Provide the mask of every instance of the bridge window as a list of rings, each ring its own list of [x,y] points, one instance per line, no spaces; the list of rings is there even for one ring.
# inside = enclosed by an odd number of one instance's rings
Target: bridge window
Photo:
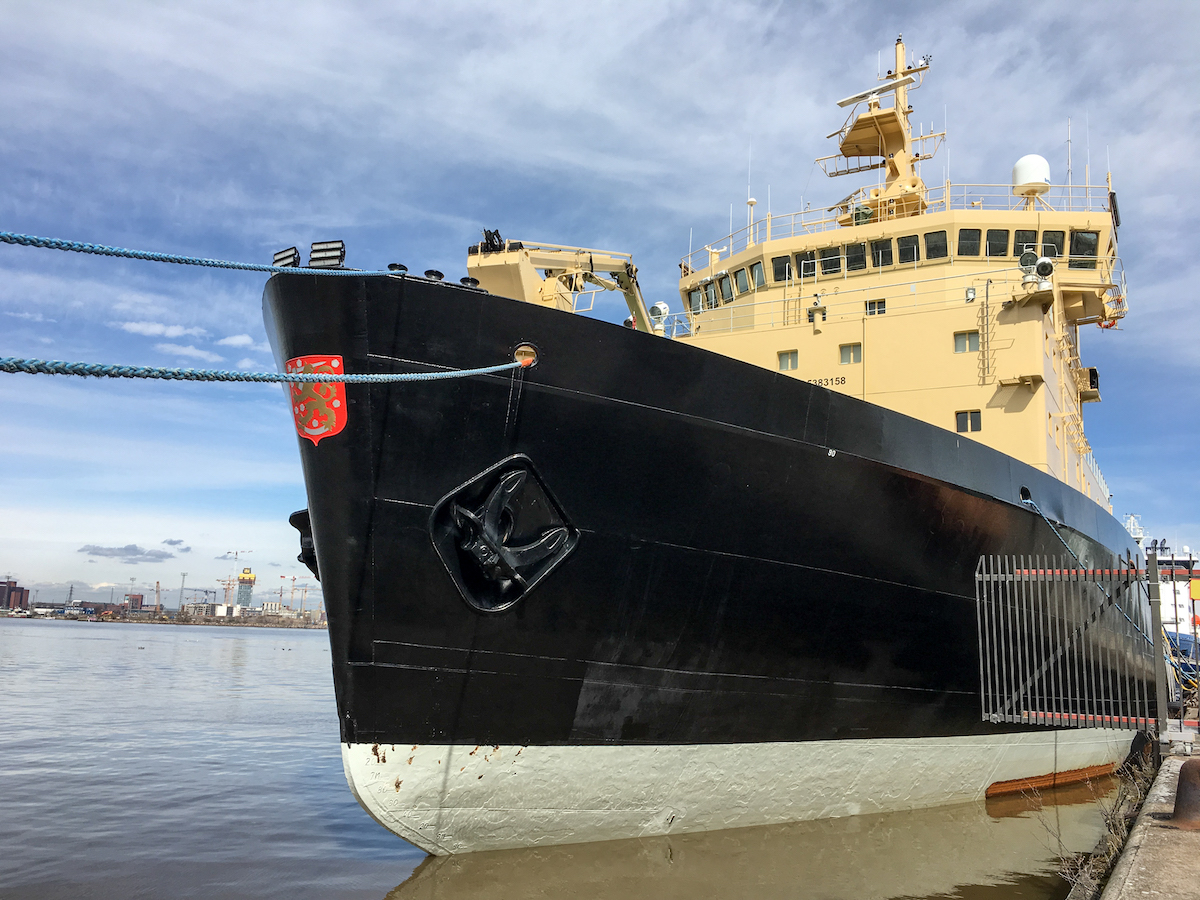
[[[750,268],[752,282],[755,288],[761,288],[766,286],[763,263],[760,261],[752,264]]]
[[[733,298],[733,294],[732,283],[728,275],[721,277],[718,282],[721,299],[723,303],[729,303]]]
[[[873,264],[876,268],[893,265],[893,252],[891,239],[883,239],[871,242],[872,256]]]
[[[789,351],[782,351],[778,352],[778,367],[780,371],[789,371],[798,369],[798,350],[791,350]]]
[[[840,364],[844,365],[851,364],[861,363],[862,359],[862,343],[848,344],[840,345]]]
[[[981,410],[972,410],[970,411],[962,411],[956,412],[956,431],[960,433],[977,432],[981,431]]]
[[[815,251],[807,251],[796,254],[797,267],[801,278],[808,278],[815,277],[816,273],[816,256]]]
[[[989,257],[1008,256],[1008,249],[1009,231],[1006,229],[989,229],[987,232],[986,245],[986,255]]]
[[[792,270],[789,256],[781,256],[772,259],[773,271],[773,280],[776,282],[788,281],[791,277]]]
[[[1042,235],[1042,246],[1041,255],[1053,258],[1062,257],[1065,244],[1065,231],[1044,231]]]
[[[1015,230],[1014,237],[1013,256],[1018,257],[1023,254],[1026,250],[1033,250],[1037,252],[1037,230]]]
[[[841,256],[839,247],[831,247],[820,250],[821,268],[821,273],[824,275],[837,273],[841,271]]]
[[[857,243],[851,244],[845,246],[846,266],[847,271],[857,271],[867,269],[866,252],[866,245],[863,243]]]
[[[706,305],[709,309],[718,307],[715,283],[711,281],[704,285],[704,289]]]
[[[886,300],[881,299],[879,300],[870,300],[866,301],[866,315],[881,315],[886,313]]]
[[[954,353],[978,352],[979,348],[979,332],[977,331],[959,332],[954,333]]]
[[[948,257],[948,244],[946,231],[939,231],[925,234],[926,258],[931,260]]]
[[[698,289],[694,289],[689,292],[689,303],[692,313],[699,313],[701,309],[701,291]]]
[[[1070,256],[1069,268],[1081,268],[1094,269],[1096,265],[1096,259],[1098,247],[1098,232],[1090,231],[1073,231],[1071,235]]]
[[[897,238],[897,246],[900,264],[913,263],[920,259],[919,239],[917,235],[910,235]]]
[[[746,269],[738,269],[734,274],[738,294],[746,293],[749,289],[749,282]]]
[[[981,229],[960,229],[958,233],[958,247],[957,254],[960,256],[979,256],[981,245]]]

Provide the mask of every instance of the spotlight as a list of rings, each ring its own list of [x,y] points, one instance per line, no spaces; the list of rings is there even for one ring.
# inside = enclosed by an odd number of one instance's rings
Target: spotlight
[[[300,263],[300,255],[296,246],[291,248],[277,252],[273,255],[273,266],[278,267],[298,267]]]
[[[966,287],[965,299],[967,303],[973,302],[976,298],[976,291],[974,287]]]
[[[474,288],[479,286],[479,280],[471,276],[467,276],[460,279],[460,283],[466,286]]]
[[[345,256],[345,247],[343,241],[326,241],[311,243],[309,262],[309,268],[340,268],[344,262]]]
[[[404,273],[408,271],[407,266],[400,263],[389,263],[387,267],[389,271],[400,273]]]
[[[424,276],[428,279],[439,281],[443,280],[444,274],[438,270],[432,269],[424,271]]]

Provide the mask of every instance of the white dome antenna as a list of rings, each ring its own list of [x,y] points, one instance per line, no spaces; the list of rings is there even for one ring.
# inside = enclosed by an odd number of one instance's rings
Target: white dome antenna
[[[1050,187],[1050,167],[1048,162],[1044,157],[1034,154],[1029,154],[1019,159],[1014,166],[1012,172],[1013,193],[1017,196],[1023,196],[1031,199],[1047,192]]]

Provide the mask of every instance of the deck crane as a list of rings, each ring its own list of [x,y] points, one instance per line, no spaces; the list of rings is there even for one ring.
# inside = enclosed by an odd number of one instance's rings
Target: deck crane
[[[631,263],[631,254],[551,244],[503,240],[498,231],[484,230],[484,241],[468,248],[468,275],[477,280],[480,286],[491,293],[569,312],[575,312],[575,296],[592,285],[599,289],[618,291],[624,296],[636,329],[648,333],[662,333],[661,316],[652,317],[646,306],[637,278],[637,268]]]

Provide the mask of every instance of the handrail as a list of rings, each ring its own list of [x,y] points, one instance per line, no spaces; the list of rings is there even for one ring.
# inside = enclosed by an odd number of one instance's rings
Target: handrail
[[[771,214],[702,247],[681,258],[685,273],[707,268],[715,261],[727,259],[758,243],[833,230],[844,227],[838,220],[869,197],[870,186],[861,188],[834,206],[785,214]],[[919,195],[926,205],[925,214],[956,210],[1017,211],[1027,203],[1027,198],[1014,195],[1010,184],[963,184],[927,186]],[[1109,189],[1107,185],[1052,185],[1035,201],[1039,208],[1057,212],[1105,212],[1109,210]]]

